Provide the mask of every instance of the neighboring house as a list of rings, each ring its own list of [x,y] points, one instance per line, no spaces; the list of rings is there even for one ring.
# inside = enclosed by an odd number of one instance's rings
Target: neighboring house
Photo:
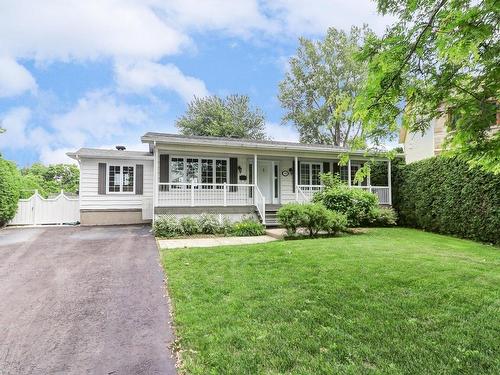
[[[446,136],[446,129],[445,125],[446,119],[446,115],[431,121],[431,124],[424,134],[420,133],[410,133],[405,127],[400,129],[399,143],[403,144],[406,164],[416,161],[432,157],[438,155],[442,150],[443,143]]]
[[[80,168],[80,220],[82,224],[122,224],[147,222],[159,215],[186,216],[204,213],[223,214],[234,220],[247,216],[254,216],[266,224],[275,224],[276,210],[284,203],[309,201],[314,193],[322,188],[319,173],[332,171],[338,173],[349,185],[368,190],[378,195],[381,204],[391,204],[390,171],[390,159],[377,158],[388,163],[387,186],[371,186],[369,179],[354,185],[354,175],[368,158],[363,151],[349,152],[350,158],[348,166],[339,166],[339,155],[349,150],[327,145],[315,145],[286,142],[263,141],[229,138],[185,136],[175,134],[147,133],[140,139],[149,145],[149,152],[92,149],[84,148],[67,155],[78,161]]]

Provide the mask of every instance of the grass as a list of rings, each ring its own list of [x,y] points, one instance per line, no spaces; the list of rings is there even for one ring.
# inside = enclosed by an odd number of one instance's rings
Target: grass
[[[388,228],[370,230],[365,234],[326,239],[283,241],[247,246],[162,251],[162,261],[168,277],[168,286],[173,305],[175,326],[181,352],[182,370],[190,374],[428,374],[444,373],[465,374],[500,373],[500,249],[464,240],[408,229]]]

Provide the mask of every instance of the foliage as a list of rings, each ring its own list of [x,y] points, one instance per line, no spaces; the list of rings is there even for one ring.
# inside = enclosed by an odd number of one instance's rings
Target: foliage
[[[180,373],[195,374],[479,374],[498,374],[500,370],[498,355],[498,286],[500,254],[497,248],[455,238],[404,228],[371,228],[366,233],[329,239],[269,242],[265,244],[217,247],[210,250],[192,248],[161,251],[161,258],[168,280],[169,295],[175,308],[174,321],[179,348],[183,355]]]
[[[490,130],[495,121],[500,95],[500,2],[496,0],[473,1],[469,0],[377,0],[379,12],[395,17],[396,21],[381,39],[372,34],[368,37],[360,61],[369,60],[369,71],[366,85],[358,97],[355,107],[356,114],[363,120],[365,131],[381,140],[398,129],[401,116],[404,125],[411,132],[422,132],[428,129],[433,119],[445,116],[448,133],[448,148],[454,153],[461,155],[472,165],[477,165],[496,174],[500,174],[500,131],[491,136]]]
[[[8,223],[14,216],[16,212],[20,194],[19,189],[20,174],[15,164],[0,157],[0,227],[1,227]]]
[[[393,208],[385,207],[378,207],[371,211],[371,215],[370,220],[372,226],[380,227],[395,226],[397,223],[397,216],[396,212]]]
[[[378,207],[378,199],[376,195],[361,189],[354,188],[350,188],[347,186],[343,184],[326,188],[322,191],[315,194],[313,198],[314,202],[322,203],[327,209],[345,214],[350,227],[369,225],[372,211]]]
[[[39,194],[45,198],[49,196],[49,194],[58,194],[62,189],[66,192],[76,193],[79,188],[79,170],[76,165],[68,164],[58,164],[47,166],[45,166],[39,163],[35,163],[30,167],[21,169],[21,194],[22,198],[28,198],[32,195],[34,190],[38,190]]]
[[[325,229],[327,225],[329,217],[328,214],[328,210],[322,204],[316,203],[310,203],[306,204],[303,204],[302,221],[302,226],[306,228],[311,238],[317,235],[319,231]]]
[[[303,219],[303,205],[298,203],[287,203],[278,209],[277,216],[279,223],[285,227],[289,236],[295,234],[298,228],[302,225]]]
[[[279,86],[279,99],[286,112],[283,121],[293,123],[298,129],[300,136],[300,141],[306,143],[322,143],[345,147],[349,146],[360,148],[365,146],[363,133],[361,129],[362,123],[354,116],[353,109],[355,98],[364,83],[367,70],[367,65],[356,58],[356,54],[360,49],[361,41],[373,33],[366,26],[362,28],[352,27],[349,33],[329,27],[324,41],[312,41],[301,37],[296,55],[289,60],[290,69]]]
[[[260,109],[250,107],[250,100],[248,96],[240,95],[231,95],[224,98],[214,96],[199,98],[195,97],[188,105],[186,113],[176,121],[176,125],[182,134],[186,135],[227,137],[253,139],[266,139],[264,115]]]
[[[179,223],[182,230],[182,234],[185,235],[191,235],[198,234],[200,231],[200,227],[199,223],[196,219],[192,217],[187,216],[180,219]]]
[[[500,244],[500,176],[486,172],[479,168],[470,168],[468,164],[457,157],[451,158],[440,156],[401,166],[396,174],[393,205],[398,212],[399,224],[452,235]]]
[[[253,219],[249,218],[248,219],[244,219],[240,221],[233,224],[231,230],[231,234],[235,236],[259,236],[265,234],[265,227],[259,222]]]
[[[167,238],[179,236],[183,233],[183,229],[179,222],[177,218],[170,216],[164,215],[166,216],[161,216],[156,219],[153,226],[153,230],[156,237],[165,237]]]
[[[201,214],[198,218],[190,217],[184,217],[179,220],[175,217],[165,215],[157,218],[154,223],[153,230],[156,236],[169,238],[183,236],[190,236],[198,234],[233,236],[255,236],[264,234],[265,230],[263,225],[253,219],[249,218],[233,223],[226,217],[221,217],[220,220],[217,216],[210,214]]]
[[[348,224],[346,215],[335,211],[327,210],[326,213],[326,220],[324,225],[324,229],[330,234],[336,234],[342,232],[346,230]]]

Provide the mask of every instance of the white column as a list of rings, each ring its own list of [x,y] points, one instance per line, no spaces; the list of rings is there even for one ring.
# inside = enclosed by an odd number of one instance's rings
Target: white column
[[[391,161],[389,158],[388,163],[388,184],[389,200],[389,204],[392,205],[392,190],[391,173]]]
[[[155,214],[154,212],[155,208],[158,204],[158,182],[157,178],[158,174],[157,168],[158,170],[158,166],[157,149],[155,144],[153,147],[153,201],[152,208],[153,212],[152,221],[154,225],[155,219]]]
[[[253,176],[253,182],[255,186],[256,188],[257,186],[257,176],[258,172],[257,163],[257,156],[258,155],[254,154],[254,158],[253,169],[254,167]]]
[[[372,173],[368,174],[367,179],[367,184],[369,192],[372,192],[371,183],[371,174]]]
[[[299,196],[298,187],[299,183],[298,178],[299,173],[298,168],[298,158],[296,155],[294,158],[294,177],[295,187],[296,199],[297,203],[299,200]]]
[[[348,170],[348,185],[350,188],[352,184],[351,181],[351,160],[349,157],[348,162],[348,166],[347,164]]]

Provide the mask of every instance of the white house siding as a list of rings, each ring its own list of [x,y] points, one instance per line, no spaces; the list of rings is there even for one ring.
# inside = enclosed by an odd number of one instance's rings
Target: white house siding
[[[289,171],[293,167],[294,159],[284,159],[280,161],[280,173],[281,193],[281,203],[283,204],[293,202],[295,202],[296,194],[293,190],[293,172],[289,172],[289,175],[285,177],[281,173],[284,170]]]
[[[430,127],[423,135],[420,133],[413,133],[407,132],[404,144],[404,148],[406,163],[410,163],[416,161],[428,158],[434,156],[434,136],[435,120],[433,120]]]
[[[149,200],[152,204],[153,198],[153,160],[89,159],[81,159],[80,166],[80,210],[87,210],[134,209],[143,209],[143,200]],[[106,163],[112,165],[129,165],[134,166],[137,164],[143,164],[143,194],[141,195],[122,193],[107,193],[104,195],[98,195],[98,163]],[[107,174],[109,169],[107,167]]]

